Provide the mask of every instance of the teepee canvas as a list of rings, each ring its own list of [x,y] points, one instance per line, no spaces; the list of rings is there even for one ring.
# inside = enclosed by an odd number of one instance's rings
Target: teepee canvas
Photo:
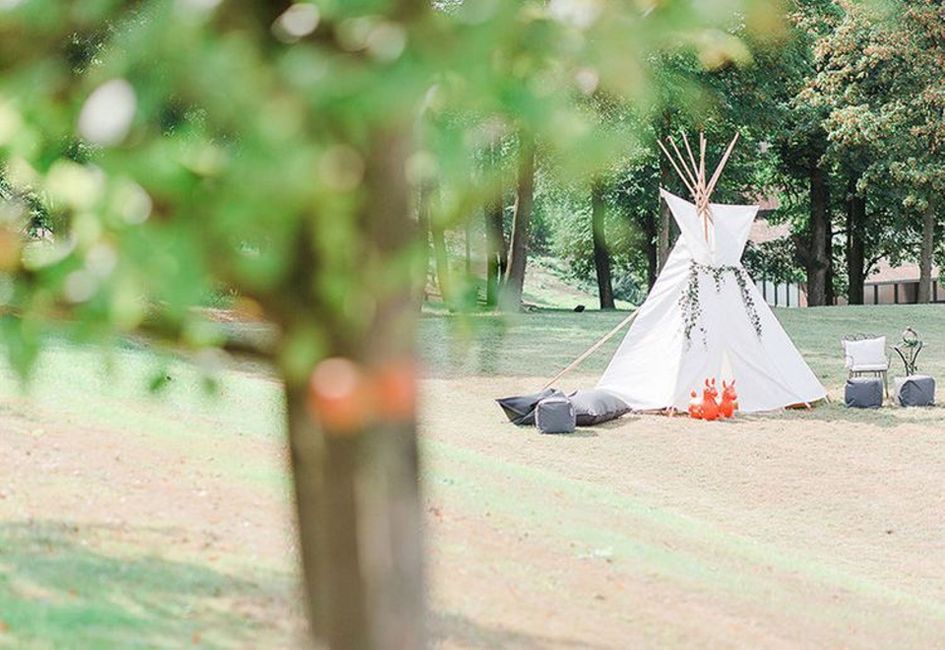
[[[758,291],[740,261],[758,206],[712,204],[708,199],[735,141],[731,144],[712,178],[707,180],[704,169],[705,144],[700,135],[700,161],[697,165],[686,141],[691,167],[686,165],[686,175],[678,168],[686,162],[674,145],[678,160],[670,159],[695,199],[695,204],[661,189],[681,233],[657,280],[597,386],[619,396],[634,410],[687,409],[691,390],[700,388],[706,378],[736,379],[741,412],[772,410],[796,404],[810,403],[826,396],[824,390]]]

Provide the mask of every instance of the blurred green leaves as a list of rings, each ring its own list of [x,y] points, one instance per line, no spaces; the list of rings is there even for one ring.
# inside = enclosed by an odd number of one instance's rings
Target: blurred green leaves
[[[236,3],[222,0],[40,2],[27,0],[0,8],[0,160],[10,185],[39,194],[55,222],[54,241],[29,244],[23,263],[3,267],[16,290],[4,294],[6,310],[17,316],[3,327],[25,369],[46,320],[61,318],[88,319],[94,331],[128,331],[155,317],[184,345],[218,345],[218,338],[196,334],[194,310],[213,287],[226,286],[261,303],[270,317],[285,326],[286,348],[310,364],[344,338],[358,338],[395,290],[414,283],[421,256],[416,246],[380,248],[370,235],[386,209],[382,150],[389,134],[411,130],[411,150],[390,158],[414,193],[423,183],[440,188],[435,220],[448,224],[467,218],[507,177],[507,165],[483,166],[481,151],[523,128],[534,135],[562,178],[592,175],[625,154],[639,136],[633,120],[602,123],[587,101],[599,95],[642,112],[662,101],[660,69],[667,53],[688,52],[708,68],[751,61],[741,33],[779,37],[780,13],[771,3],[742,0],[605,2],[601,0],[414,2],[388,0]]]

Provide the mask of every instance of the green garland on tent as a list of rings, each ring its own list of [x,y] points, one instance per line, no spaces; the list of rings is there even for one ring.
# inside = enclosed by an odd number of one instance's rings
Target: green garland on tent
[[[689,272],[689,279],[686,287],[680,299],[680,304],[683,317],[684,333],[688,345],[691,344],[692,332],[696,329],[702,314],[699,291],[699,265],[691,261]],[[704,345],[706,345],[706,329],[699,325]]]
[[[700,300],[699,279],[700,273],[710,276],[714,283],[717,294],[721,292],[722,284],[726,274],[731,274],[737,283],[745,310],[757,336],[761,339],[762,333],[762,324],[753,298],[749,288],[749,279],[746,272],[742,267],[733,265],[717,266],[703,265],[691,260],[687,286],[680,298],[680,305],[683,317],[684,334],[687,342],[691,343],[692,333],[697,327],[702,334],[703,344],[706,345],[706,329],[699,324],[702,314],[702,308]]]

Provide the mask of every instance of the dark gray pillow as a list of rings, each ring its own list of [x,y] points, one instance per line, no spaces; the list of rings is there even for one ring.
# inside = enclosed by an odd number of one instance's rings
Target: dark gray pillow
[[[561,393],[544,399],[539,402],[535,411],[535,424],[542,433],[551,434],[571,433],[575,430],[576,420],[574,408],[568,398]]]
[[[588,390],[578,390],[569,397],[574,408],[576,415],[576,422],[578,426],[588,426],[612,420],[617,418],[632,410],[619,397],[607,391],[599,389],[592,389]]]
[[[538,393],[522,396],[514,396],[505,398],[501,398],[496,400],[505,413],[509,421],[517,425],[533,425],[535,422],[535,410],[538,403],[543,399],[553,396],[563,396],[562,392],[552,388],[548,388]]]
[[[896,399],[901,406],[929,406],[934,405],[935,397],[935,381],[932,377],[924,375],[913,375],[908,377],[896,379]]]
[[[879,408],[883,405],[884,397],[884,391],[883,382],[880,378],[872,377],[855,377],[847,379],[845,387],[844,394],[845,406],[853,408]]]

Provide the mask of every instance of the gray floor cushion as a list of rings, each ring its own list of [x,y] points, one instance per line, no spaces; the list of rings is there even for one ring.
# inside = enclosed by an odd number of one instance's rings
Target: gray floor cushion
[[[533,425],[535,422],[535,410],[538,403],[543,399],[553,396],[563,396],[563,392],[550,388],[537,393],[521,396],[514,396],[505,398],[501,398],[496,400],[510,421],[517,425]]]
[[[884,397],[884,388],[882,379],[875,377],[854,377],[847,380],[845,388],[845,402],[846,406],[854,408],[878,408],[882,406]]]
[[[935,398],[935,381],[933,377],[925,375],[913,375],[906,377],[896,377],[895,382],[895,399],[902,406],[930,406],[934,404]]]
[[[555,395],[541,400],[537,405],[535,413],[535,424],[541,432],[549,434],[570,433],[575,430],[576,421],[574,408],[570,400],[565,395]]]
[[[590,389],[588,390],[578,390],[570,396],[571,403],[573,404],[576,416],[576,425],[581,426],[589,426],[615,419],[630,411],[629,407],[617,396],[607,391],[598,389]]]

